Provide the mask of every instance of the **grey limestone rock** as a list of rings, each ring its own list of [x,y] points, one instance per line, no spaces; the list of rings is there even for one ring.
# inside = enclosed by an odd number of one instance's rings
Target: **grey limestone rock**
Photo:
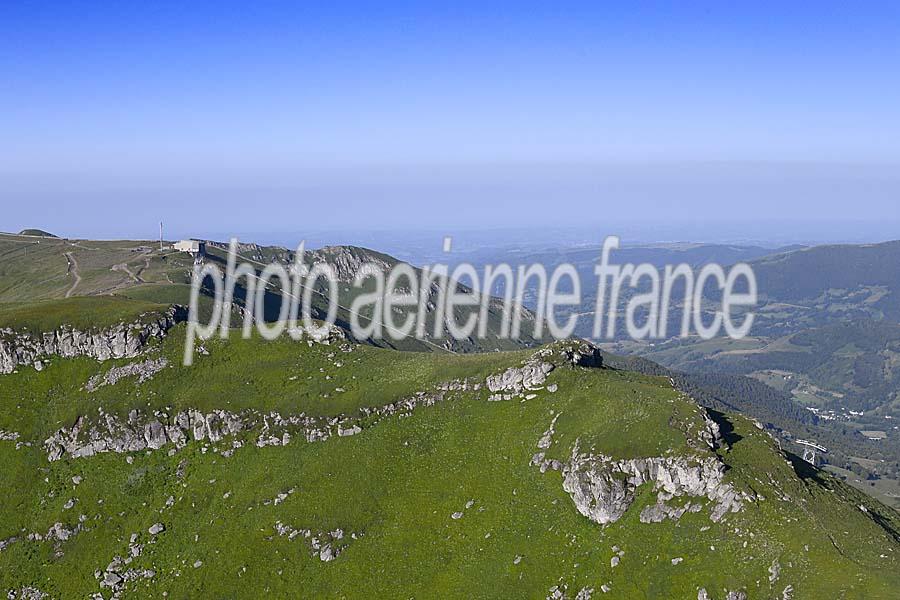
[[[174,306],[167,311],[151,319],[142,319],[129,324],[121,323],[116,326],[97,331],[81,331],[68,326],[63,326],[56,330],[37,335],[27,332],[18,332],[12,329],[0,329],[0,373],[11,373],[19,365],[32,364],[40,371],[44,366],[40,359],[51,356],[71,357],[86,356],[102,361],[114,358],[137,357],[151,338],[163,338],[173,326],[187,317],[183,307]]]
[[[580,453],[576,443],[569,461],[563,468],[563,489],[569,493],[579,513],[600,524],[608,524],[621,518],[634,500],[636,488],[650,482],[664,499],[679,496],[707,498],[713,506],[710,517],[714,521],[720,520],[726,513],[741,511],[742,501],[753,498],[750,494],[737,492],[724,478],[725,468],[717,456],[674,456],[643,458],[616,461],[608,457]],[[655,522],[667,517],[680,517],[686,510],[695,510],[689,505],[674,509],[660,502],[643,510],[641,516],[642,522]]]

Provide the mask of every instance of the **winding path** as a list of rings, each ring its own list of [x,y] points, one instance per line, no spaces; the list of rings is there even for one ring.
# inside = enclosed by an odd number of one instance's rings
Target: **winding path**
[[[144,281],[139,275],[143,268],[139,269],[138,273],[132,272],[126,263],[121,263],[113,266],[111,268],[112,271],[116,271],[123,272],[129,276],[135,283],[144,283]]]
[[[74,256],[71,252],[64,253],[67,260],[68,267],[67,268],[67,274],[71,273],[74,276],[75,280],[71,287],[66,291],[65,297],[69,298],[75,290],[81,281],[81,277],[78,271],[78,263]]]

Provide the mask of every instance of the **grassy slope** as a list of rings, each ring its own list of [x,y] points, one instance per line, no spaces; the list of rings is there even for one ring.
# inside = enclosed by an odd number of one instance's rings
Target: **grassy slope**
[[[527,464],[554,413],[560,412],[552,455],[565,459],[573,441],[620,458],[687,452],[678,422],[699,419],[694,404],[680,397],[663,380],[620,371],[561,368],[550,375],[560,389],[528,401],[485,402],[486,392],[458,393],[455,400],[416,410],[409,418],[392,417],[353,437],[259,449],[250,443],[227,459],[193,442],[170,458],[165,451],[135,454],[130,466],[121,454],[47,463],[42,450],[0,441],[0,489],[13,491],[0,514],[0,540],[25,530],[45,532],[57,520],[72,525],[85,513],[87,530],[61,545],[58,558],[51,543],[17,542],[0,553],[0,589],[31,584],[57,597],[83,597],[98,590],[93,574],[117,555],[124,556],[132,532],[148,542],[147,527],[160,520],[168,527],[130,567],[154,568],[156,577],[131,584],[139,596],[180,598],[241,596],[306,597],[545,597],[552,585],[566,583],[572,595],[582,586],[608,585],[621,597],[695,597],[700,586],[719,599],[723,590],[746,586],[752,598],[776,596],[790,583],[797,598],[828,597],[888,598],[897,588],[900,545],[857,507],[861,504],[899,528],[896,516],[837,480],[787,464],[767,435],[735,417],[731,451],[721,451],[731,481],[767,498],[713,525],[706,511],[658,524],[638,523],[639,508],[651,500],[647,488],[621,521],[602,528],[577,513],[556,472],[542,473]],[[234,339],[210,343],[210,356],[199,356],[193,368],[170,367],[139,387],[129,379],[89,394],[79,389],[88,377],[109,367],[86,359],[54,360],[41,374],[29,369],[0,378],[0,429],[19,431],[25,440],[37,440],[99,407],[123,415],[131,408],[182,407],[239,409],[243,407],[326,414],[379,405],[458,376],[480,377],[518,362],[528,353],[463,356],[399,353],[360,346],[347,355],[330,346]],[[292,526],[361,533],[331,564],[311,556],[303,540],[275,536],[276,520]],[[158,349],[177,364],[182,342],[178,332]],[[776,557],[782,566],[781,579],[770,589],[767,569]],[[609,567],[614,544],[626,551],[618,568]],[[279,506],[263,503],[292,488],[296,491]],[[183,481],[175,473],[181,461],[187,464]],[[69,498],[78,498],[72,510],[61,508]],[[76,474],[85,478],[76,488],[70,478]]]
[[[73,296],[100,295],[119,292],[140,284],[165,286],[189,282],[192,260],[188,255],[168,250],[161,253],[150,241],[116,240],[106,241],[72,240],[61,238],[32,238],[0,234],[0,302],[13,302],[63,298],[69,290]],[[80,282],[73,288],[76,279],[66,253],[76,262]],[[131,275],[123,268],[118,265],[127,267]]]
[[[96,296],[94,297],[76,297],[60,300],[49,300],[25,303],[0,303],[0,327],[11,328],[17,331],[25,331],[35,334],[52,331],[65,324],[82,331],[101,329],[124,322],[132,322],[145,314],[161,314],[169,308],[168,304],[135,300],[119,296]]]

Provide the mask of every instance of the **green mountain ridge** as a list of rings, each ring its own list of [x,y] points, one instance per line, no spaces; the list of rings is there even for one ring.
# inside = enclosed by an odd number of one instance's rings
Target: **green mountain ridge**
[[[621,597],[811,597],[888,598],[899,583],[900,516],[782,450],[768,434],[741,416],[706,412],[663,378],[597,366],[596,351],[582,343],[562,342],[536,350],[468,355],[400,352],[335,340],[327,344],[251,339],[212,340],[192,368],[178,365],[184,326],[177,326],[165,340],[151,344],[145,357],[107,361],[52,357],[40,372],[28,367],[0,378],[2,488],[20,490],[0,519],[0,587],[16,591],[35,589],[55,597],[114,596],[161,597],[293,595],[361,597],[590,597],[608,592]]]
[[[56,300],[60,311],[66,312],[64,300],[78,297],[115,296],[134,300],[135,316],[147,307],[140,303],[188,305],[193,259],[188,253],[175,251],[167,244],[160,250],[158,242],[119,240],[112,241],[53,239],[36,240],[28,237],[6,235],[0,237],[0,326],[4,326],[2,311],[4,305]],[[499,335],[502,305],[495,299],[489,303],[487,336],[462,340],[452,339],[446,332],[440,337],[434,338],[434,316],[429,309],[426,319],[428,336],[423,340],[408,338],[395,340],[386,335],[379,339],[357,340],[403,350],[468,352],[494,350],[510,350],[533,346],[540,342],[532,336],[534,316],[530,311],[519,309],[522,315],[522,335],[517,339],[505,339]],[[326,262],[333,265],[339,277],[337,324],[350,334],[350,307],[355,297],[371,288],[355,289],[351,284],[357,268],[363,263],[372,262],[387,270],[399,262],[390,256],[364,248],[341,246],[306,251],[304,263]],[[294,264],[294,252],[284,248],[246,243],[239,246],[239,261],[246,261],[258,268],[257,275],[268,263]],[[282,299],[279,290],[270,285],[264,297],[266,320],[276,320]],[[327,295],[324,282],[318,282],[310,313],[315,318],[324,318],[327,312]],[[205,259],[225,268],[228,244],[209,241]],[[247,285],[240,279],[235,288],[235,305],[232,309],[232,322],[240,323]],[[207,319],[212,307],[212,298],[206,296],[201,299],[201,320]],[[88,319],[104,319],[103,311],[98,301],[96,311],[88,314]],[[457,309],[457,318],[461,323],[467,314],[466,309]],[[361,321],[366,325],[371,315],[364,312]],[[471,291],[465,285],[457,285],[461,291]]]
[[[849,460],[859,447],[830,436],[818,417],[791,402],[789,392],[737,373],[682,373],[634,356],[611,356],[580,340],[491,353],[397,351],[351,340],[340,327],[323,340],[207,339],[192,368],[180,365],[186,327],[175,320],[125,356],[110,350],[30,357],[0,376],[0,487],[17,491],[0,514],[0,587],[17,596],[84,597],[295,597],[298,590],[311,597],[488,597],[587,598],[599,596],[705,598],[891,598],[899,584],[900,515],[842,480],[797,458],[789,441],[803,435],[841,447],[833,457]],[[0,336],[4,351],[66,325],[96,332],[155,317],[181,298],[193,259],[143,243],[17,239],[0,248],[0,323],[17,333]],[[306,259],[334,262],[343,286],[362,260],[394,264],[389,256],[349,246],[312,251]],[[240,254],[263,263],[293,261],[290,250],[247,244]],[[223,261],[222,246],[210,243],[208,260]]]

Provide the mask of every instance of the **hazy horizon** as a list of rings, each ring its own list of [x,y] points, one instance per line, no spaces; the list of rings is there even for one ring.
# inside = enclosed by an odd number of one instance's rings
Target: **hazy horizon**
[[[6,93],[0,96],[0,189],[4,229],[39,227],[81,237],[154,237],[160,219],[178,236],[241,231],[431,230],[447,232],[501,228],[597,227],[614,222],[636,230],[664,222],[673,230],[660,239],[714,240],[761,239],[752,222],[775,223],[761,231],[771,241],[864,241],[899,237],[900,159],[900,79],[900,7],[887,3],[859,8],[826,3],[808,7],[730,6],[693,7],[570,5],[565,12],[544,4],[509,7],[457,4],[439,11],[428,7],[306,7],[277,3],[247,11],[228,3],[119,6],[77,2],[52,8],[12,2],[0,7],[0,69]],[[712,223],[733,224],[732,231],[710,231]]]

